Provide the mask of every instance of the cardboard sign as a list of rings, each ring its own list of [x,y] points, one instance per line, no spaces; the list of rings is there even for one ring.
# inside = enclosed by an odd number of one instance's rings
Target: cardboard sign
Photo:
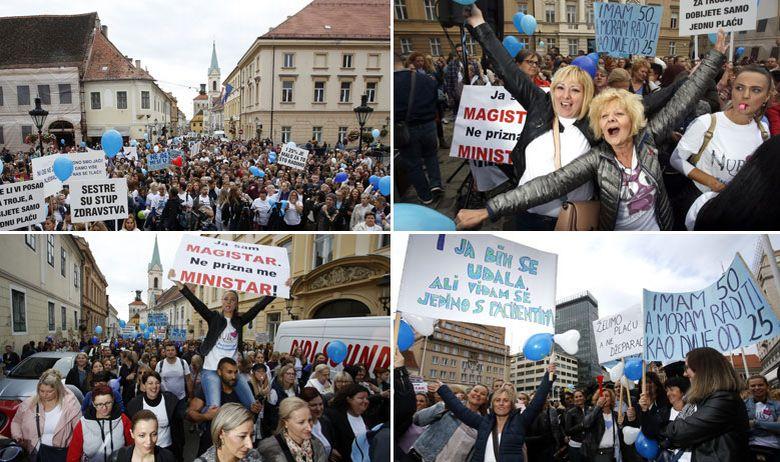
[[[71,219],[72,223],[78,223],[119,219],[123,220],[128,217],[128,192],[127,181],[123,178],[116,178],[97,181],[78,181],[71,182]]]
[[[255,342],[258,343],[263,343],[261,344],[269,343],[270,341],[269,333],[267,332],[256,332],[255,335]]]
[[[679,36],[685,36],[715,33],[721,28],[726,32],[733,32],[747,30],[755,30],[759,6],[757,0],[688,0],[680,2],[680,15]],[[763,2],[772,0],[761,0]]]
[[[137,161],[138,159],[137,148],[136,146],[132,146],[130,147],[123,147],[122,153],[120,153],[123,157],[128,158],[126,159]]]
[[[641,307],[636,307],[608,317],[598,319],[592,323],[597,347],[599,363],[603,364],[612,360],[644,353],[644,327]]]
[[[159,170],[167,168],[170,164],[171,158],[169,152],[165,151],[164,152],[154,153],[149,153],[147,156],[147,170],[152,171]]]
[[[450,157],[498,163],[511,164],[510,155],[524,127],[527,111],[501,86],[478,86],[466,85],[463,89],[458,115],[455,123],[450,151]]]
[[[43,181],[34,180],[25,182],[11,183],[0,185],[0,230],[12,230],[25,227],[30,225],[43,223],[46,218],[48,209],[45,200],[45,185]]]
[[[173,328],[169,330],[169,339],[170,339],[174,341],[178,341],[182,342],[187,340],[186,339],[187,332],[185,328]]]
[[[621,3],[612,3],[594,2],[594,10],[597,52],[607,52],[610,56],[623,57],[634,55],[655,56],[663,11],[662,6],[655,6]]]
[[[127,339],[131,339],[135,338],[136,334],[135,326],[133,325],[129,325],[124,328],[120,328],[120,331],[122,338]]]
[[[285,145],[282,149],[279,156],[278,161],[279,164],[291,167],[296,169],[305,170],[309,154],[309,150],[288,146]]]
[[[727,271],[716,281],[706,288],[698,291],[681,293],[655,292],[644,290],[645,339],[646,345],[645,360],[666,362],[684,359],[688,351],[700,347],[711,347],[725,353],[780,335],[780,322],[739,254],[737,254]]]
[[[58,158],[63,157],[70,159],[73,163],[73,171],[70,178],[65,181],[65,184],[69,184],[75,180],[99,180],[107,178],[105,154],[101,151],[91,150],[86,153],[54,154],[31,159],[32,178],[39,181],[43,181],[45,186],[44,189],[45,197],[55,194],[62,190],[64,184],[55,175],[53,169],[53,164]]]
[[[417,393],[421,393],[428,394],[428,383],[424,381],[424,378],[420,376],[416,376],[410,375],[409,378],[410,382],[413,386],[414,391],[417,395]]]
[[[538,333],[553,333],[557,266],[557,255],[545,252],[486,234],[474,235],[445,235],[428,234],[424,235],[411,235],[409,239],[397,306],[403,307],[403,311],[435,319],[443,319],[506,327],[511,346],[517,351],[529,336]]]
[[[149,313],[147,319],[147,324],[151,326],[164,326],[168,325],[168,319],[167,314],[163,313]]]
[[[191,235],[182,235],[181,243],[177,251],[173,267],[179,282],[233,290],[264,296],[288,298],[290,289],[286,284],[287,279],[291,276],[287,252],[283,247],[265,246],[241,242],[226,241]]]

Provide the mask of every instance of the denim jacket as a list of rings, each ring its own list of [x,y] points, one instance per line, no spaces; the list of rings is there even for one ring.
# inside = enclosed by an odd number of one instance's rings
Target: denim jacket
[[[420,426],[427,426],[426,430],[422,433],[414,444],[414,449],[422,458],[424,462],[433,462],[462,423],[453,413],[446,409],[444,402],[440,402],[434,405],[416,412],[413,418],[414,424]],[[462,460],[466,460],[467,454],[464,454]]]
[[[745,402],[748,418],[748,420],[755,421],[755,425],[750,429],[749,434],[751,440],[755,437],[767,437],[772,436],[776,438],[780,438],[779,431],[780,433],[780,423],[777,422],[780,415],[780,401],[768,400],[765,403],[767,407],[771,412],[771,422],[757,421],[755,416],[756,412],[756,404],[753,397],[749,397]]]

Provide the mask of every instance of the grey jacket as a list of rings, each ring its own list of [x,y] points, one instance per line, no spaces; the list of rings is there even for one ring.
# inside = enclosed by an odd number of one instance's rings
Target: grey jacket
[[[420,426],[427,426],[426,430],[421,434],[414,444],[414,449],[422,458],[424,462],[433,462],[455,434],[458,428],[463,424],[453,413],[446,409],[444,401],[416,412],[413,418],[414,424]],[[476,439],[476,431],[471,441],[462,441],[463,454],[459,460],[463,461],[467,459]]]
[[[288,462],[288,459],[283,449],[275,436],[271,436],[260,441],[257,449],[261,455],[263,462]],[[313,453],[313,462],[327,462],[328,458],[323,445],[315,436],[311,438]]]
[[[540,205],[562,196],[590,180],[596,184],[600,203],[599,230],[613,230],[616,223],[622,177],[622,172],[612,147],[606,141],[602,141],[585,154],[550,174],[536,178],[515,189],[490,199],[487,204],[488,213],[492,218]],[[673,129],[681,123],[690,107],[694,106],[713,82],[725,59],[725,55],[715,50],[710,50],[697,71],[684,83],[665,107],[659,111],[635,137],[634,142],[640,167],[650,178],[656,187],[655,216],[661,230],[671,230],[673,223],[672,211],[663,181],[655,140],[667,139]]]
[[[200,456],[193,461],[195,462],[218,462],[216,448],[213,446]],[[263,462],[264,460],[260,455],[256,449],[251,449],[244,458],[238,462]]]

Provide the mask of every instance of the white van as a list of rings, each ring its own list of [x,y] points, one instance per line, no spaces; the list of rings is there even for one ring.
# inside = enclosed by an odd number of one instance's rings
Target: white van
[[[274,340],[274,351],[290,353],[297,347],[301,348],[304,356],[311,363],[317,353],[325,353],[329,343],[338,340],[342,341],[347,347],[348,353],[343,363],[337,366],[331,362],[330,366],[339,371],[345,366],[356,364],[366,364],[371,372],[377,367],[390,368],[391,355],[390,342],[390,317],[386,316],[378,317],[364,317],[317,319],[284,322],[280,324]]]

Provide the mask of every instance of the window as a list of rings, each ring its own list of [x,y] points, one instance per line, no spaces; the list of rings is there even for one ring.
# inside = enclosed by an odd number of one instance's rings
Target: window
[[[431,38],[430,40],[429,38],[429,43],[432,57],[433,56],[441,56],[441,46],[440,39],[438,38]]]
[[[73,322],[74,329],[77,328],[78,324],[78,311],[74,311],[74,315]]]
[[[399,41],[400,47],[400,51],[402,55],[407,55],[411,53],[412,51],[412,47],[410,39],[406,38],[400,38]]]
[[[437,376],[437,370],[431,368],[430,373],[431,378],[436,378]]]
[[[314,256],[312,269],[329,262],[333,259],[333,235],[316,235],[314,242],[314,250],[313,248]]]
[[[576,39],[568,39],[568,55],[572,57],[577,56],[578,50],[578,40]]]
[[[63,248],[61,248],[61,276],[66,277],[66,261],[67,253],[66,251],[63,246]]]
[[[77,264],[78,263],[74,263],[73,271],[74,283],[74,287],[79,287],[79,268]]]
[[[385,233],[387,234],[381,234],[380,237],[378,244],[378,248],[380,248],[380,249],[385,247],[390,246],[391,237],[389,233]]]
[[[576,5],[566,5],[566,10],[567,22],[570,24],[576,24],[577,22],[577,9]]]
[[[343,143],[346,140],[348,127],[346,127],[342,126],[338,128],[338,141]]]
[[[48,302],[48,330],[51,332],[55,330],[55,303],[51,302]]]
[[[117,109],[127,109],[127,92],[125,91],[118,91],[117,94]]]
[[[314,83],[314,102],[318,102],[319,103],[324,102],[325,81],[318,81]]]
[[[91,92],[91,109],[96,110],[102,109],[101,108],[101,102],[100,93],[98,92]]]
[[[670,26],[672,29],[676,29],[678,24],[678,13],[671,13]]]
[[[150,92],[148,91],[141,91],[141,108],[144,109],[150,109]]]
[[[0,106],[3,106],[4,104],[3,93],[3,89],[4,88],[0,87]]]
[[[0,145],[5,144],[3,131],[3,127],[1,125],[0,127]]]
[[[25,241],[26,245],[34,251],[36,250],[37,236],[33,234],[26,234],[25,237]]]
[[[554,23],[555,21],[555,5],[545,5],[545,21],[549,23]]]
[[[342,57],[342,68],[353,68],[353,55],[351,54],[344,54]]]
[[[586,16],[587,24],[591,27],[594,23],[594,9],[592,5],[593,4],[586,6]]]
[[[343,82],[341,82],[340,97],[340,102],[342,103],[346,103],[350,102],[350,98],[351,82],[347,81]]]
[[[23,85],[25,86],[17,86],[17,100],[18,106],[26,106],[30,105],[30,91],[29,86]]]
[[[65,306],[61,306],[61,328],[63,331],[67,330],[67,311]]]
[[[282,142],[283,144],[288,143],[291,139],[291,127],[287,126],[283,126],[282,128],[281,126],[281,134]]]
[[[25,292],[11,288],[12,314],[12,329],[13,333],[26,333],[26,296]]]
[[[433,21],[437,20],[435,0],[424,0],[425,16],[426,20]]]
[[[528,7],[527,0],[521,0],[517,2],[517,8],[518,12],[522,12],[524,14],[528,14]]]
[[[280,322],[280,313],[268,313],[266,316],[267,331],[271,339],[275,338],[275,335],[278,329]]]
[[[293,68],[294,66],[294,54],[292,53],[284,53],[283,58],[283,67],[286,68]]]
[[[40,98],[43,105],[50,105],[51,101],[50,86],[48,85],[37,85],[38,93],[38,97]]]
[[[313,127],[312,130],[312,140],[314,140],[321,144],[322,140],[322,127],[320,126],[318,127]]]
[[[468,35],[468,36],[465,42],[468,54],[472,56],[475,55],[475,48],[477,44],[477,43],[471,35]]]
[[[59,84],[58,86],[59,96],[59,100],[60,104],[72,104],[72,99],[71,84]]]
[[[768,19],[762,19],[757,22],[757,27],[756,31],[759,32],[765,32],[768,21]]]
[[[438,358],[439,360],[438,356],[432,356],[432,361],[430,362],[434,365],[438,365],[439,363]]]
[[[366,87],[367,102],[370,103],[374,103],[376,98],[377,86],[377,82],[367,82]]]
[[[293,102],[293,81],[289,80],[282,82],[282,102]]]
[[[557,42],[556,38],[552,38],[552,37],[547,40],[547,49],[549,50],[553,48],[557,47]]]
[[[405,0],[395,0],[394,7],[395,5],[395,15],[397,20],[403,20],[407,19],[407,15],[406,6]]]
[[[47,236],[47,262],[50,266],[54,267],[54,235],[50,234],[48,235]]]
[[[676,44],[674,41],[670,41],[669,44],[669,55],[675,55],[676,53]]]

